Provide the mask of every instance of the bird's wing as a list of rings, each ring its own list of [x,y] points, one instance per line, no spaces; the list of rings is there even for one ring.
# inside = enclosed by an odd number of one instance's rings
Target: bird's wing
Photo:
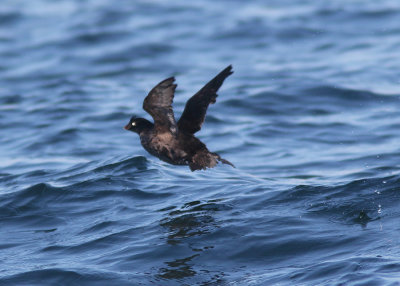
[[[180,131],[188,133],[193,134],[200,130],[205,118],[206,112],[208,107],[210,103],[212,104],[216,102],[217,92],[223,83],[226,78],[233,73],[231,64],[222,71],[202,88],[196,94],[190,98],[186,104],[185,108],[178,122],[178,127]]]
[[[175,80],[174,76],[164,80],[158,84],[152,89],[144,100],[143,105],[143,109],[149,113],[153,117],[154,121],[154,127],[156,131],[162,133],[169,132],[175,135],[177,134],[177,128],[172,107],[172,104],[175,90],[177,85],[173,83]]]

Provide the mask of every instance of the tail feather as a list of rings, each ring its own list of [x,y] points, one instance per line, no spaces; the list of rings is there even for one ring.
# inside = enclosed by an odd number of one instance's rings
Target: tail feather
[[[204,170],[207,168],[212,168],[216,166],[218,162],[229,165],[235,168],[237,168],[230,162],[220,157],[217,153],[213,153],[209,152],[206,150],[202,151],[204,152],[199,152],[193,156],[192,160],[189,164],[191,171],[200,170]]]
[[[233,164],[227,160],[220,157],[219,160],[221,162],[224,164],[226,164],[232,166],[234,168],[236,168],[234,164]]]
[[[227,160],[222,158],[219,154],[215,153],[211,153],[217,158],[217,160],[224,164],[226,164],[232,166],[233,168],[237,168],[233,165],[235,164],[233,164]]]

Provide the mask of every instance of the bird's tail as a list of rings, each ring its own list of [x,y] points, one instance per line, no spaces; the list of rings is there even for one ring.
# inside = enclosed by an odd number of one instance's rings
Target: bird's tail
[[[216,156],[217,160],[222,163],[225,164],[232,166],[234,168],[236,168],[232,163],[227,160],[222,158],[221,156],[216,153],[213,153],[214,156]]]
[[[199,170],[203,169],[204,170],[207,168],[212,168],[216,166],[218,162],[220,162],[224,164],[227,164],[235,168],[235,166],[230,162],[229,161],[222,158],[216,153],[212,153],[207,150],[203,150],[203,152],[199,152],[193,156],[192,160],[189,164],[191,171]]]

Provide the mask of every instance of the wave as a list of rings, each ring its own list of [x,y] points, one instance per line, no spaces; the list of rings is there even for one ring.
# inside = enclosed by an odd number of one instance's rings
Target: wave
[[[7,276],[0,278],[0,283],[4,283],[7,285],[63,285],[89,285],[102,284],[106,283],[108,285],[132,285],[134,280],[135,285],[143,285],[144,278],[137,279],[138,275],[127,273],[122,274],[117,272],[105,271],[102,272],[90,269],[71,269],[70,267],[60,268],[55,268],[49,267],[44,269],[28,271],[21,273]]]

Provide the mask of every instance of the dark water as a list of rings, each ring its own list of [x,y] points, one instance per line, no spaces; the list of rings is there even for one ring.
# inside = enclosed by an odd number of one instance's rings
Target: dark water
[[[0,9],[0,285],[400,285],[400,90],[400,2],[388,0],[378,1],[220,1],[202,0],[192,4],[179,1],[97,1],[3,0]],[[223,165],[211,170],[191,173],[188,168],[168,165],[147,154],[141,147],[137,136],[122,129],[132,114],[147,116],[141,108],[143,98],[154,84],[171,75],[177,76],[178,87],[174,107],[179,115],[189,97],[227,64],[233,64],[235,72],[222,87],[217,104],[210,107],[205,125],[199,136],[213,150],[234,163],[238,169]]]

